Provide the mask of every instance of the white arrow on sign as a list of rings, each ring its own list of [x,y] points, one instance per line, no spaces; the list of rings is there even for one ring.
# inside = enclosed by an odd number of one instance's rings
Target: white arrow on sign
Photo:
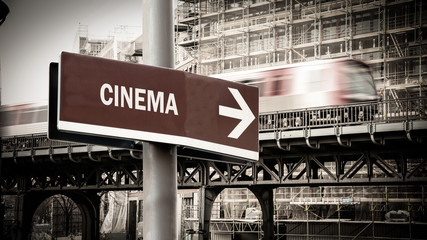
[[[230,138],[238,139],[240,136],[247,128],[253,121],[255,117],[251,110],[242,96],[238,90],[233,88],[228,88],[231,93],[239,105],[240,109],[232,108],[220,105],[219,108],[219,115],[242,120],[240,122],[233,130],[228,136]]]

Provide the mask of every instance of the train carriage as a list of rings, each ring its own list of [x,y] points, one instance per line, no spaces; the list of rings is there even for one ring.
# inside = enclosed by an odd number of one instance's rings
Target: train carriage
[[[322,60],[274,67],[222,74],[212,75],[214,77],[226,80],[234,81],[257,86],[260,93],[260,104],[259,102],[260,113],[306,108],[322,107],[329,106],[346,104],[350,103],[377,100],[377,93],[371,72],[370,67],[361,61],[355,59],[345,58],[344,59]]]

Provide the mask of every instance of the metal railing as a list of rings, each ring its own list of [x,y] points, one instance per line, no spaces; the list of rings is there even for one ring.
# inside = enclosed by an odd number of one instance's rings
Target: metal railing
[[[53,148],[58,147],[81,146],[87,145],[86,144],[78,143],[67,142],[63,141],[51,140],[46,137],[48,136],[44,134],[40,135],[30,135],[18,136],[7,138],[2,138],[2,145],[1,152],[8,152],[32,150],[41,149]]]
[[[367,102],[352,104],[331,106],[319,108],[310,108],[294,110],[273,112],[260,114],[259,119],[259,128],[260,132],[266,131],[270,131],[300,129],[320,127],[344,126],[367,123],[383,123],[402,122],[412,120],[427,120],[427,113],[425,107],[427,101],[427,97],[421,97],[417,98],[396,99],[372,102]]]

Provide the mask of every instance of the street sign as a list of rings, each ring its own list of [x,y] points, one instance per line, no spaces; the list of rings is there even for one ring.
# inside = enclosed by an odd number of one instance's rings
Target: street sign
[[[111,139],[158,142],[193,148],[249,160],[258,160],[258,88],[242,84],[170,69],[130,63],[63,52],[59,63],[58,106],[56,126],[59,132],[69,133],[86,136],[92,136]]]

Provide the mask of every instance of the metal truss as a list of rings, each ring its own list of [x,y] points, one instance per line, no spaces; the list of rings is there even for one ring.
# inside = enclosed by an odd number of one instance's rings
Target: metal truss
[[[212,219],[211,222],[211,231],[214,232],[228,233],[241,232],[262,232],[261,225],[262,225],[262,221],[258,220],[254,220],[230,219],[217,219],[219,220]]]
[[[427,124],[424,111],[420,111],[424,98],[402,100],[402,105],[407,107],[397,112],[390,112],[392,102],[384,102],[381,106],[389,111],[372,112],[372,103],[337,107],[324,109],[307,109],[261,115],[259,140],[260,152],[260,160],[256,162],[231,162],[217,155],[205,154],[183,148],[178,149],[178,187],[183,188],[198,188],[202,186],[235,187],[245,187],[253,185],[263,185],[273,187],[299,185],[305,186],[332,185],[409,184],[425,184],[427,180]],[[49,140],[45,134],[7,138],[2,138],[1,167],[0,183],[2,192],[74,189],[133,189],[141,190],[143,181],[142,152],[105,147]]]
[[[267,185],[272,186],[295,185],[369,185],[373,183],[380,184],[414,184],[427,182],[426,174],[427,158],[423,152],[398,152],[373,150],[361,151],[338,152],[326,154],[321,151],[317,152],[306,147],[303,154],[295,152],[285,152],[277,148],[265,147],[258,162],[245,164],[220,162],[183,158],[178,158],[178,187],[183,188],[197,188],[204,186],[244,187],[250,185]],[[27,150],[29,155],[23,158],[25,151],[13,152],[9,155],[16,157],[2,159],[2,169],[1,182],[2,192],[74,189],[99,189],[103,190],[126,189],[142,189],[142,179],[143,174],[141,154],[124,150],[112,150],[107,148],[97,147],[96,151],[78,153],[74,153],[72,158],[67,154],[48,154],[31,155],[39,152],[34,150]],[[62,152],[66,149],[56,148],[53,152]],[[281,154],[276,155],[279,150]]]
[[[207,163],[201,162],[195,167],[187,169],[185,175],[179,176],[186,181],[180,181],[179,186],[184,187],[202,185],[203,183],[199,180],[205,173],[209,173],[205,176],[207,185],[212,186],[235,186],[260,185],[347,185],[351,184],[358,185],[377,183],[378,184],[395,184],[425,182],[426,179],[424,171],[427,162],[426,159],[406,159],[401,155],[396,159],[389,159],[386,154],[367,152],[365,153],[355,153],[346,155],[324,156],[317,156],[312,154],[292,159],[287,158],[269,159],[262,159],[256,163],[250,163],[243,165],[225,163],[211,162]]]
[[[136,161],[137,155],[132,152],[120,150],[114,151],[105,147],[91,146],[92,151],[63,154],[65,148],[57,147],[49,154],[44,154],[40,153],[41,149],[28,151],[34,155],[26,156],[26,151],[13,152],[13,158],[5,158],[3,154],[2,165],[2,173],[0,177],[2,192],[17,192],[49,190],[55,191],[62,190],[73,190],[77,189],[86,190],[97,189],[101,190],[122,189],[133,189],[142,188],[142,160]],[[80,148],[75,145],[74,148]]]

